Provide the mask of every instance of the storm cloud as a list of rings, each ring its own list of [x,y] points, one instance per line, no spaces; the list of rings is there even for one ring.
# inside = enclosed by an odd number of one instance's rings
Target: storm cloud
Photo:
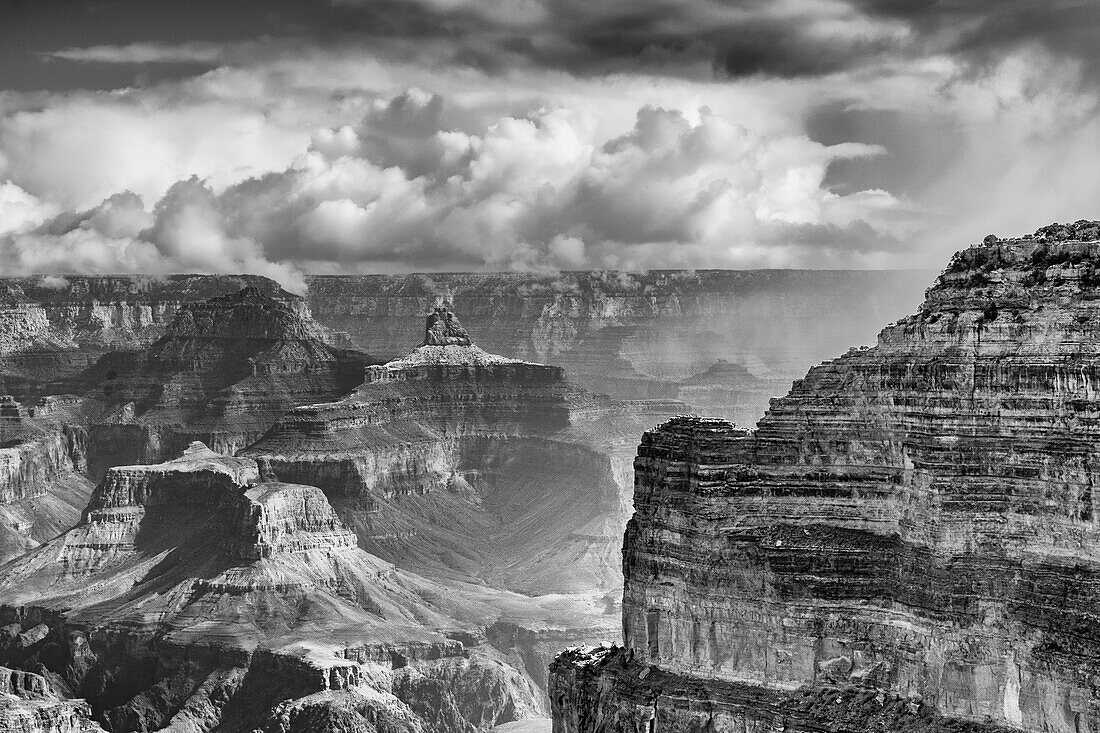
[[[927,266],[989,232],[1010,234],[1058,219],[1092,216],[1100,185],[1093,159],[1100,131],[1099,5],[1091,0],[779,0],[641,0],[632,3],[568,0],[332,0],[318,4],[273,0],[260,12],[247,3],[198,1],[187,8],[124,1],[76,3],[0,4],[0,229],[0,250],[8,271],[254,271],[299,287],[304,272],[484,269]]]

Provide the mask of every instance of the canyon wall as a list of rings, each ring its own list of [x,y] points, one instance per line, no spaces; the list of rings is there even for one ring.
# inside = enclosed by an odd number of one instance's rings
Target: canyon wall
[[[442,298],[478,328],[478,342],[489,351],[510,357],[559,365],[581,386],[620,398],[677,398],[705,413],[753,423],[765,410],[768,398],[785,392],[791,380],[803,374],[806,366],[850,346],[870,342],[880,324],[906,314],[919,301],[929,273],[832,271],[760,271],[569,272],[558,275],[506,274],[423,274],[402,276],[314,277],[309,280],[311,308],[320,322],[348,333],[372,354],[389,357],[401,354],[419,336],[416,317]]]
[[[1100,730],[1100,641],[1094,616],[1100,583],[1100,533],[1096,513],[1100,399],[1096,390],[1100,307],[1100,226],[1083,221],[1014,240],[992,239],[956,254],[916,313],[881,331],[877,343],[815,367],[749,431],[717,419],[677,418],[644,435],[635,462],[635,511],[624,538],[623,648],[565,654],[556,664],[551,683],[556,731],[748,729],[909,730],[923,719],[949,729],[1017,729],[1071,733]]]
[[[60,277],[0,278],[0,394],[12,394],[27,402],[48,392],[66,389],[66,381],[110,351],[131,351],[147,347],[162,336],[181,305],[236,292],[249,285],[271,295],[284,294],[275,282],[258,276],[190,275],[154,276],[76,276]]]
[[[394,733],[470,733],[546,712],[540,691],[480,634],[498,612],[475,594],[434,583],[363,552],[317,487],[262,481],[255,461],[221,455],[195,443],[178,458],[160,465],[113,467],[96,489],[77,527],[2,567],[0,581],[0,670],[19,685],[19,695],[4,688],[0,675],[0,720],[19,721],[26,731],[98,730],[91,720],[111,731],[305,730],[332,733],[379,728]],[[503,601],[540,613],[521,595]]]
[[[362,348],[383,360],[402,354],[419,336],[419,318],[442,297],[481,328],[479,342],[490,351],[509,357],[562,365],[579,385],[622,398],[678,398],[701,411],[744,423],[756,421],[766,407],[768,398],[780,394],[808,365],[850,346],[870,342],[879,324],[904,315],[919,301],[927,273],[875,271],[760,271],[565,272],[559,275],[443,273],[394,276],[320,276],[309,279],[308,305],[318,322],[335,330],[332,345]],[[144,349],[162,336],[181,305],[253,287],[298,307],[302,304],[269,280],[254,276],[72,276],[61,278],[0,279],[0,394],[14,394],[24,401],[65,388],[65,378],[78,373],[109,351]]]
[[[449,310],[444,313],[456,324],[454,334],[434,333],[430,315],[422,344],[402,358],[367,368],[363,385],[343,400],[300,407],[289,412],[243,454],[256,459],[268,477],[322,486],[344,520],[354,528],[364,549],[416,572],[536,595],[567,593],[595,595],[619,591],[619,527],[629,514],[629,480],[623,468],[638,430],[687,409],[681,402],[624,402],[587,392],[568,381],[562,368],[493,355],[475,346]]]

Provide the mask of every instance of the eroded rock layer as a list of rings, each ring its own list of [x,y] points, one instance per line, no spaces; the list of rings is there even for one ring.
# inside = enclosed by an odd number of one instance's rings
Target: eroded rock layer
[[[351,334],[361,347],[386,359],[402,354],[419,336],[419,320],[442,296],[478,325],[479,340],[489,351],[511,357],[563,365],[581,386],[622,398],[682,399],[701,412],[747,422],[758,420],[768,402],[809,365],[852,344],[869,342],[879,324],[906,313],[919,299],[926,276],[903,272],[667,271],[647,273],[566,273],[556,276],[499,273],[389,276],[329,276],[310,278],[308,303],[319,323]],[[294,304],[272,280],[254,276],[86,277],[0,279],[0,394],[14,394],[25,402],[65,389],[64,378],[74,375],[110,351],[145,349],[163,335],[181,305],[236,292],[247,285]],[[740,368],[735,379],[714,378],[723,361]],[[347,335],[336,332],[333,346],[352,347]]]
[[[17,395],[20,399],[32,401],[50,389],[54,389],[110,351],[131,351],[147,347],[160,338],[181,305],[233,293],[244,287],[255,287],[278,298],[282,290],[270,279],[254,276],[175,275],[162,277],[138,276],[90,276],[0,278],[0,393]]]
[[[911,699],[936,716],[972,724],[1069,733],[1100,730],[1100,639],[1096,601],[1100,594],[1100,534],[1096,514],[1100,398],[1097,394],[1100,245],[1095,224],[1083,222],[1016,240],[991,240],[958,253],[930,290],[919,312],[883,330],[874,348],[859,349],[814,368],[748,432],[719,419],[677,418],[644,435],[635,464],[635,509],[624,543],[624,659],[659,670],[685,697],[656,730],[689,730],[732,683],[777,692],[854,687],[883,699],[863,712],[868,726],[892,699]],[[630,724],[598,729],[593,722],[567,723],[567,710],[598,690],[605,706],[630,708],[640,685],[618,661],[571,690],[568,675],[588,675],[565,657],[558,665],[560,730],[636,730]],[[789,723],[799,703],[785,692],[766,696]],[[793,727],[815,731],[831,719],[822,712]],[[886,730],[908,730],[903,721],[885,721]]]
[[[504,605],[524,606],[525,598],[500,596],[496,602],[413,575],[362,551],[317,487],[261,481],[256,461],[221,455],[196,442],[178,458],[161,465],[114,467],[97,487],[78,527],[0,569],[0,660],[24,689],[27,669],[42,677],[42,695],[7,700],[0,679],[0,720],[56,719],[56,726],[25,730],[77,730],[92,717],[108,731],[304,730],[337,733],[356,721],[387,721],[387,732],[472,732],[546,712],[535,684],[480,638],[480,628]]]
[[[550,276],[526,274],[424,274],[397,276],[321,276],[310,278],[309,303],[319,322],[346,332],[371,352],[388,358],[402,354],[419,338],[419,318],[442,297],[475,328],[476,341],[487,350],[507,357],[562,365],[579,386],[624,399],[681,399],[700,412],[755,423],[767,406],[768,398],[783,393],[791,380],[803,374],[806,367],[854,344],[869,343],[882,323],[906,314],[918,301],[929,274],[901,272],[717,271],[655,271],[646,273],[578,272]],[[724,361],[741,368],[734,379],[709,373]]]
[[[176,454],[192,441],[202,441],[223,452],[235,452],[259,438],[284,411],[296,405],[340,397],[362,381],[362,371],[369,358],[364,354],[330,345],[338,337],[312,320],[305,302],[285,292],[275,298],[252,286],[236,293],[180,306],[162,335],[146,350],[137,354],[115,353],[103,358],[82,377],[89,403],[100,406],[89,427],[89,458],[91,474],[98,477],[111,465],[157,461]]]
[[[686,407],[680,402],[621,402],[572,386],[561,368],[492,355],[475,346],[449,309],[441,306],[429,316],[422,345],[400,359],[367,368],[364,385],[340,402],[304,406],[287,413],[263,439],[246,450],[273,479],[321,486],[367,550],[417,572],[479,582],[528,594],[618,592],[619,529],[629,512],[629,457],[638,426]]]
[[[0,397],[0,564],[54,537],[76,524],[94,486],[84,475],[86,468],[86,431],[78,425],[68,424],[71,415],[64,401],[48,399],[28,410],[11,396]]]

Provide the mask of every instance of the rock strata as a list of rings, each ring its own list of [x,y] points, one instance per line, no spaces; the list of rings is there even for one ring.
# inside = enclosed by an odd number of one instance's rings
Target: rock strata
[[[635,463],[635,512],[624,539],[623,651],[561,656],[550,679],[557,724],[562,731],[693,729],[697,727],[801,730],[909,730],[932,724],[963,730],[1017,729],[1069,733],[1100,729],[1100,638],[1092,631],[1100,569],[1100,535],[1095,524],[1098,402],[1094,389],[1100,250],[1093,222],[1077,222],[1013,240],[992,239],[957,254],[927,294],[919,312],[883,330],[875,347],[858,349],[810,370],[750,431],[721,420],[680,417],[644,434]],[[820,705],[836,692],[836,706]]]
[[[340,397],[362,381],[363,366],[370,360],[365,354],[331,346],[332,334],[312,319],[304,302],[286,293],[277,299],[252,286],[235,293],[181,306],[162,336],[141,354],[114,353],[103,358],[83,376],[88,402],[99,407],[89,426],[90,471],[98,478],[109,465],[156,461],[177,453],[191,441],[200,440],[223,452],[235,452],[260,437],[284,411],[296,405]]]
[[[929,274],[904,272],[744,271],[655,271],[644,273],[605,271],[541,275],[510,273],[476,274],[435,273],[394,276],[318,276],[309,279],[309,304],[318,321],[348,333],[376,355],[398,356],[420,337],[421,315],[443,301],[475,327],[475,338],[485,350],[512,358],[563,366],[577,385],[622,399],[679,399],[690,403],[692,411],[754,423],[766,409],[769,398],[778,395],[809,366],[853,343],[869,343],[882,323],[902,316],[919,302]],[[721,359],[749,371],[739,378],[735,395],[727,386],[680,385],[714,366]]]
[[[317,733],[337,733],[346,720],[393,720],[393,732],[470,732],[546,711],[538,693],[522,673],[474,645],[468,647],[443,633],[463,633],[472,640],[488,609],[481,601],[401,570],[361,550],[317,487],[262,481],[256,461],[222,455],[196,443],[177,458],[162,464],[111,468],[97,487],[78,527],[0,569],[0,662],[15,670],[38,670],[44,682],[13,672],[22,688],[54,685],[57,711],[88,712],[109,731],[200,730],[302,730],[306,720]],[[30,704],[24,701],[9,709],[22,716]]]
[[[571,385],[561,368],[491,354],[474,345],[449,308],[438,307],[428,316],[422,343],[406,356],[367,369],[363,385],[342,401],[305,406],[288,412],[265,436],[246,451],[273,479],[321,486],[368,551],[418,572],[534,594],[618,591],[618,525],[628,513],[630,435],[648,420],[686,408],[679,402],[618,402]]]

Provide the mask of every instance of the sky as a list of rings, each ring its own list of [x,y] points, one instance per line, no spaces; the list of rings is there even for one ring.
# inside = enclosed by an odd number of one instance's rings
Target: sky
[[[269,276],[300,292],[308,273],[695,268],[940,268],[952,252],[991,234],[1016,236],[1053,222],[1100,217],[1100,4],[1097,0],[256,0],[0,0],[0,274],[250,272]]]

